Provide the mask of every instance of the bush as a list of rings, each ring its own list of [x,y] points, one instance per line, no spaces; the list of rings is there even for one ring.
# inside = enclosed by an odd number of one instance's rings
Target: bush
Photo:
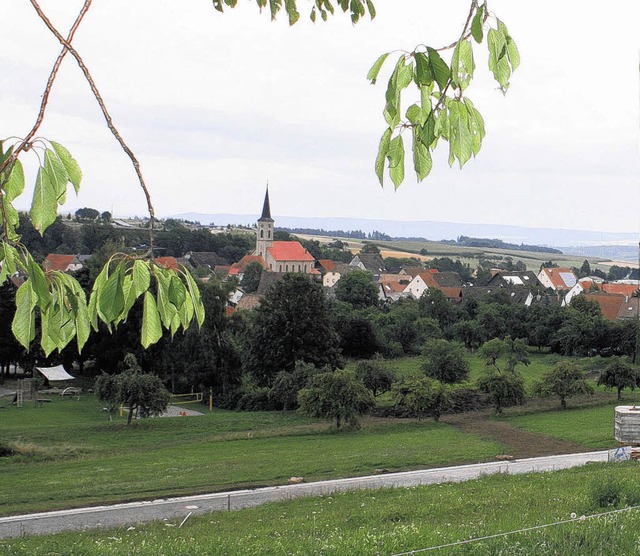
[[[240,411],[267,411],[275,409],[269,395],[270,389],[267,387],[254,387],[256,388],[246,390],[243,392],[236,405],[236,409]]]
[[[486,408],[490,403],[485,394],[476,388],[459,388],[451,390],[449,398],[449,406],[448,413],[460,413],[480,410]]]

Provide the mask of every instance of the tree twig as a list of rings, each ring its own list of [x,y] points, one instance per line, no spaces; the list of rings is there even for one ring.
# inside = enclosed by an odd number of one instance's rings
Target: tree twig
[[[139,162],[116,128],[99,91],[91,75],[82,58],[69,42],[61,35],[44,13],[36,0],[29,0],[41,19],[56,38],[74,58],[82,71],[101,110],[106,121],[108,127],[124,151],[130,159],[132,163],[140,184],[145,196],[150,217],[150,226],[149,235],[151,255],[153,259],[153,237],[155,214],[150,194],[141,171]]]

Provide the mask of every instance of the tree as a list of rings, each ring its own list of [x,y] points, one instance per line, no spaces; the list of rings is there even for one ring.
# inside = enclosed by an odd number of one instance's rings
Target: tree
[[[576,364],[570,361],[565,360],[557,363],[547,372],[543,376],[541,381],[536,385],[535,390],[536,394],[543,396],[556,395],[560,400],[561,409],[567,409],[566,399],[572,397],[579,395],[589,395],[593,394],[593,388],[586,380],[583,370]]]
[[[246,293],[252,293],[257,291],[263,271],[263,266],[256,262],[252,262],[245,268],[240,285]]]
[[[373,279],[372,273],[368,271],[359,269],[348,273],[341,277],[335,287],[335,294],[337,299],[351,304],[354,309],[361,309],[378,305],[378,288]]]
[[[638,371],[636,367],[626,362],[622,359],[615,356],[600,374],[597,381],[598,385],[603,385],[609,388],[616,388],[618,402],[621,398],[621,391],[625,388],[635,389],[638,385]]]
[[[322,373],[332,372],[330,368],[325,367],[320,369],[309,363],[297,361],[292,372],[281,371],[276,376],[272,387],[269,392],[269,397],[276,407],[281,407],[285,411],[298,408],[298,393],[304,388],[308,386],[313,376]]]
[[[580,270],[579,268],[578,277],[581,278],[586,277],[591,275],[591,267],[589,261],[585,259],[582,264]]]
[[[380,347],[375,329],[369,320],[357,316],[344,318],[336,323],[336,328],[340,337],[340,346],[342,353],[345,357],[364,358],[369,358],[379,351]]]
[[[392,396],[397,406],[409,410],[420,422],[421,417],[428,415],[433,417],[435,421],[438,421],[441,415],[448,407],[450,398],[449,393],[444,384],[438,382],[418,373],[414,373],[404,377],[394,383],[392,391]]]
[[[127,426],[131,424],[134,413],[143,418],[153,415],[159,415],[165,411],[170,401],[170,394],[165,388],[161,380],[153,374],[142,373],[134,355],[128,354],[125,358],[126,370],[116,376],[104,374],[96,379],[96,394],[101,401],[108,403],[112,412],[116,406],[121,404],[128,408]]]
[[[100,217],[100,212],[95,209],[86,207],[76,210],[75,215],[77,221],[93,222],[97,221]]]
[[[358,416],[367,413],[376,405],[372,394],[351,372],[343,370],[320,374],[313,377],[310,386],[301,390],[298,395],[298,401],[301,412],[312,417],[335,419],[337,430],[345,423],[350,429],[359,427]]]
[[[464,381],[468,379],[470,368],[463,346],[456,342],[452,342],[442,339],[435,339],[428,342],[425,347],[423,353],[426,357],[426,361],[422,366],[422,370],[430,377],[447,384],[452,384]]]
[[[259,385],[271,386],[277,373],[281,371],[291,372],[294,368],[297,360],[311,363],[318,367],[326,365],[335,370],[341,363],[338,347],[338,336],[331,324],[326,301],[322,287],[301,274],[287,274],[266,293],[255,313],[255,318],[249,333],[246,368],[255,378]]]
[[[524,403],[525,397],[524,380],[520,372],[514,371],[499,371],[492,367],[488,367],[478,381],[478,388],[488,395],[494,407],[496,414],[502,414],[503,408]]]
[[[395,376],[395,372],[383,363],[382,359],[377,358],[367,361],[361,361],[356,365],[355,376],[372,392],[375,397],[391,389]]]
[[[496,338],[483,344],[478,353],[478,357],[485,360],[485,371],[478,381],[478,388],[489,396],[494,407],[496,415],[502,413],[503,408],[524,403],[525,397],[524,379],[516,367],[520,363],[528,365],[527,347],[523,340],[508,337],[503,340]],[[501,369],[499,362],[500,358],[506,358],[506,362]]]

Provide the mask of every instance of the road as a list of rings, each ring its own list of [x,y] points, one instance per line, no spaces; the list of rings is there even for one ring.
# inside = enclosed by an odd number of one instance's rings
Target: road
[[[76,531],[134,525],[138,523],[159,520],[183,520],[191,514],[203,514],[215,511],[230,511],[253,507],[266,503],[283,501],[296,498],[329,495],[334,493],[361,489],[394,488],[450,482],[461,482],[496,473],[516,474],[559,470],[584,465],[591,462],[607,462],[608,451],[593,452],[561,455],[506,461],[501,461],[368,476],[262,488],[119,504],[13,516],[0,518],[0,539],[49,534],[64,531]]]

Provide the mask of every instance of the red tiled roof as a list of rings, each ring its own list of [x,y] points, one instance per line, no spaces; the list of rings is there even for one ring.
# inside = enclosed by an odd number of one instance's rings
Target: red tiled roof
[[[271,247],[267,250],[276,261],[313,261],[315,260],[303,246],[298,241],[274,241]]]
[[[45,259],[43,265],[44,269],[47,270],[65,272],[68,268],[74,261],[76,255],[56,254],[49,254]]]
[[[245,255],[237,262],[232,265],[229,271],[229,275],[236,274],[245,270],[248,265],[255,262],[261,265],[263,269],[267,269],[267,264],[261,255]]]
[[[385,291],[391,291],[401,293],[407,288],[406,284],[402,284],[398,281],[381,281],[380,283]]]
[[[329,272],[333,271],[335,267],[335,262],[329,259],[320,259],[317,261],[322,267],[322,268]]]
[[[625,296],[621,294],[595,293],[584,294],[587,300],[597,302],[600,306],[603,318],[614,321],[616,320],[620,311],[621,307],[625,301]]]
[[[553,289],[557,290],[570,289],[577,281],[577,279],[573,273],[570,268],[543,268],[542,270],[547,276],[553,285]],[[570,275],[574,277],[573,284],[568,284],[564,281],[562,275]]]
[[[626,296],[629,298],[636,294],[638,290],[638,286],[634,284],[614,283],[606,283],[601,285],[601,288],[604,292],[614,294],[621,294]]]
[[[179,270],[179,264],[176,258],[171,256],[167,256],[163,257],[159,257],[155,259],[156,263],[168,269],[175,270]]]

